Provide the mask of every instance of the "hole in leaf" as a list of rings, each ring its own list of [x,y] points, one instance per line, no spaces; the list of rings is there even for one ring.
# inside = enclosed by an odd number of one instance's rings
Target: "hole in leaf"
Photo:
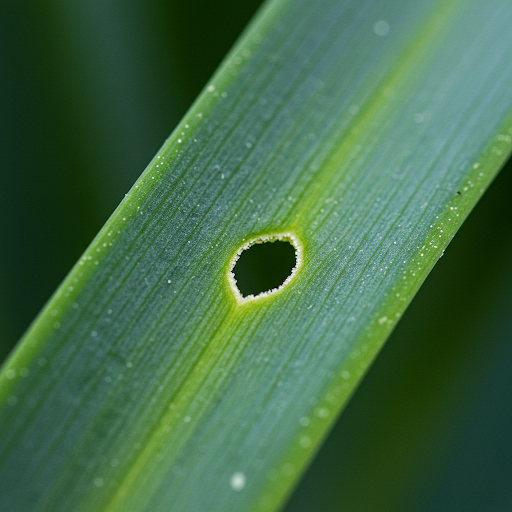
[[[241,247],[232,261],[230,276],[230,281],[237,297],[243,301],[270,294],[289,282],[297,269],[300,258],[299,248],[295,238],[290,235],[274,235],[253,240]]]

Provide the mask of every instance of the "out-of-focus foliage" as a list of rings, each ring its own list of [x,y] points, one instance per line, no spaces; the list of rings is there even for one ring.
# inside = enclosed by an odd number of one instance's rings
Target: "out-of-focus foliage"
[[[10,0],[0,5],[2,82],[0,103],[2,180],[0,190],[0,349],[4,357],[109,215],[201,89],[260,2],[151,1],[17,2]],[[348,407],[287,510],[411,510],[506,510],[512,508],[512,494],[508,487],[512,474],[510,433],[512,428],[510,367],[512,328],[508,314],[512,305],[512,262],[510,194],[511,178],[508,170],[489,191],[437,266]]]

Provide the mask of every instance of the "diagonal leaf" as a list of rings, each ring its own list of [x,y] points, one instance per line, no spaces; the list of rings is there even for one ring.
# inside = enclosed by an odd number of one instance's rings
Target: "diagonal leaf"
[[[374,2],[278,0],[268,3],[186,116],[64,282],[3,369],[1,389],[1,429],[2,506],[8,510],[152,510],[275,510],[282,502],[353,389],[437,259],[510,152],[512,137],[512,63],[511,6],[504,0],[478,1]],[[293,240],[301,255],[296,274],[280,292],[241,303],[234,294],[228,277],[234,255],[247,243],[261,236]]]

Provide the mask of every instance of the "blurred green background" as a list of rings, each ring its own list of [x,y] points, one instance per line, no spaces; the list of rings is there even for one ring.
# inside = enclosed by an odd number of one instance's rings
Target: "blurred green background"
[[[148,0],[20,1],[6,0],[0,3],[1,74],[0,121],[1,128],[0,243],[0,357],[5,357],[188,108],[258,7],[260,1]],[[435,268],[352,399],[286,508],[286,512],[341,511],[512,511],[512,171],[510,162],[484,197]]]

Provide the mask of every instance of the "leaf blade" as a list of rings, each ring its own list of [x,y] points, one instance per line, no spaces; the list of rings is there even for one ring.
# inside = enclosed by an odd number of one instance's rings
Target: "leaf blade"
[[[3,372],[29,370],[31,374],[3,385],[4,398],[38,396],[46,401],[25,408],[3,438],[6,444],[13,438],[8,468],[34,453],[37,460],[25,473],[23,486],[31,487],[39,510],[164,510],[170,501],[180,510],[268,509],[281,502],[315,446],[442,251],[510,150],[511,102],[506,54],[512,42],[495,53],[496,27],[506,27],[511,14],[505,2],[465,6],[460,3],[426,3],[419,7],[396,1],[391,7],[397,21],[388,23],[389,34],[379,35],[374,28],[384,13],[372,1],[357,9],[350,3],[332,1],[311,5],[307,2],[273,2],[253,26],[85,254]],[[238,305],[227,282],[228,262],[241,243],[250,237],[282,231],[294,233],[304,246],[304,264],[293,281],[277,295]],[[244,474],[244,489],[233,488],[232,477]],[[496,77],[495,85],[480,94],[481,87]],[[468,83],[477,66],[481,80]],[[27,443],[39,439],[38,451]],[[50,364],[51,374],[38,363]],[[480,26],[484,13],[489,24]],[[54,419],[52,408],[63,414]]]

